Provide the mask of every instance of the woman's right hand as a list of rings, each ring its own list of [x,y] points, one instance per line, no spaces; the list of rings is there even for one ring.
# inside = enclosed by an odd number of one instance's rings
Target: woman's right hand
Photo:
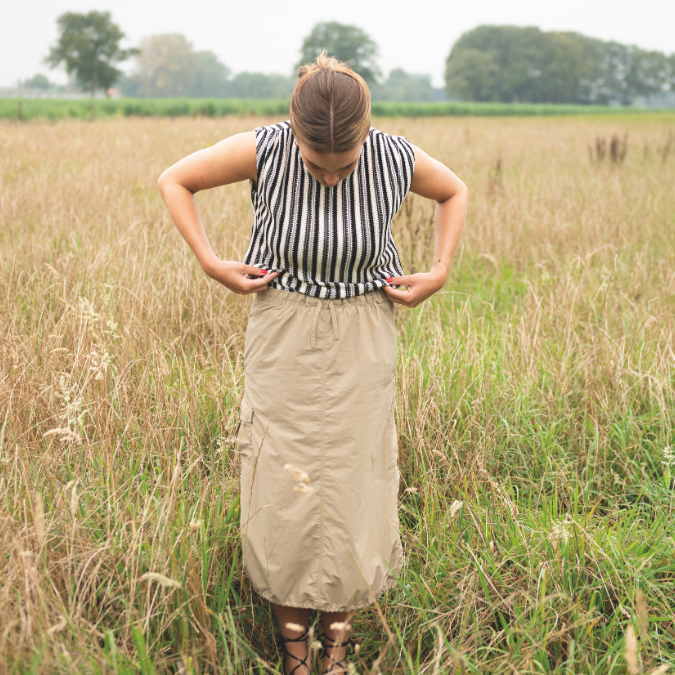
[[[221,261],[213,252],[201,221],[195,195],[199,191],[246,180],[257,181],[256,156],[256,134],[252,131],[230,137],[211,147],[200,150],[184,158],[162,173],[158,182],[161,195],[178,230],[192,250],[206,274],[237,294],[245,295],[266,290],[270,282],[281,273],[266,273],[259,268],[232,261]],[[256,278],[247,278],[247,274]]]
[[[208,276],[222,284],[237,294],[246,295],[263,291],[267,289],[269,283],[282,273],[278,272],[269,273],[265,270],[256,267],[233,261],[222,261],[218,260],[211,263],[205,271]],[[251,279],[245,275],[251,275],[259,278]]]

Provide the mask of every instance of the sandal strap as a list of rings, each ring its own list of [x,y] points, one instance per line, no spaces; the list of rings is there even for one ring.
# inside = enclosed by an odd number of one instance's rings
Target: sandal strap
[[[337,661],[332,654],[328,654],[327,648],[332,649],[334,648],[347,647],[354,644],[351,637],[345,642],[337,642],[329,636],[324,634],[324,641],[328,640],[333,644],[323,644],[322,648],[323,656],[327,657],[331,662],[330,666],[323,673],[323,675],[327,675],[333,672],[337,665],[345,671],[347,668],[347,662],[346,657]]]
[[[297,638],[291,638],[287,637],[282,634],[280,634],[280,636],[284,643],[293,642],[300,642],[307,639],[308,635],[308,634],[305,630],[305,633]]]
[[[333,644],[324,645],[324,650],[326,646],[330,648],[346,647],[354,644],[350,636],[347,641],[338,643],[332,638],[329,636],[324,634],[324,640],[330,640]]]
[[[309,653],[304,659],[290,653],[286,648],[286,643],[293,642],[299,642],[306,641],[308,634],[306,630],[299,638],[289,638],[280,633],[279,634],[281,638],[283,650],[285,655],[295,659],[299,663],[286,675],[293,675],[297,669],[304,665],[304,666],[309,667],[307,663],[307,658],[309,657]],[[285,662],[283,670],[285,674]]]

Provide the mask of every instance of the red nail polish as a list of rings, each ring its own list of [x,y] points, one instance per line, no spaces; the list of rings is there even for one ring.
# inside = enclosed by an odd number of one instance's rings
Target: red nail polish
[[[267,270],[263,269],[261,269],[261,273],[263,274],[267,274]]]
[[[392,278],[387,278],[386,281],[388,283],[389,283],[394,279]]]

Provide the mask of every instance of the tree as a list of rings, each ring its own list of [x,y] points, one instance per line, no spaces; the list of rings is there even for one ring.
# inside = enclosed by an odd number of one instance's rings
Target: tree
[[[114,85],[122,73],[114,66],[138,52],[134,49],[121,49],[119,43],[125,36],[119,27],[112,22],[110,13],[93,11],[86,14],[68,12],[61,15],[58,19],[59,37],[57,43],[52,46],[45,61],[52,69],[64,64],[68,75],[74,75],[77,82],[84,89],[90,89],[92,99],[98,87],[106,90]]]
[[[227,96],[228,83],[228,79],[230,75],[230,70],[227,66],[220,62],[216,54],[210,51],[199,51],[194,54],[195,64],[195,77],[192,89],[192,95],[198,97],[218,97]]]
[[[431,79],[430,75],[411,74],[400,68],[391,71],[387,80],[380,85],[372,86],[372,95],[374,100],[387,101],[397,101],[401,102],[406,101],[431,101],[435,100],[435,91],[431,83]]]
[[[491,101],[495,91],[495,78],[497,70],[491,53],[475,49],[467,48],[460,50],[453,50],[446,63],[445,77],[446,83],[446,93],[450,99],[457,98],[467,101]]]
[[[380,76],[380,71],[377,64],[378,46],[364,31],[356,26],[343,24],[336,22],[324,22],[316,24],[304,41],[301,48],[301,58],[296,67],[300,67],[315,60],[318,55],[325,49],[330,56],[334,56],[350,65],[354,71],[361,75],[368,85],[374,85]]]
[[[139,82],[141,94],[147,97],[174,97],[189,96],[195,72],[195,66],[193,46],[182,34],[160,34],[146,37],[141,40],[140,47],[140,54],[137,56],[133,76]]]
[[[571,32],[544,32],[534,27],[496,26],[481,26],[461,36],[454,45],[446,62],[446,89],[449,95],[469,100],[485,101],[559,103],[631,103],[638,97],[649,98],[667,91],[672,70],[667,57],[660,52],[651,52],[613,42],[606,42]]]
[[[655,51],[648,51],[632,48],[629,70],[626,77],[628,85],[628,95],[631,100],[637,97],[648,97],[663,93],[668,89],[670,77],[668,57],[663,53]]]
[[[207,51],[194,52],[192,43],[182,34],[159,34],[144,38],[141,42],[141,48],[134,67],[134,74],[123,82],[122,89],[125,94],[152,97],[221,97],[227,95],[229,69],[221,63],[213,52]]]
[[[31,78],[19,83],[21,88],[29,89],[42,90],[44,91],[50,89],[53,85],[45,75],[41,74],[36,74]]]
[[[231,81],[228,86],[228,95],[237,98],[252,98],[262,99],[266,98],[279,99],[290,99],[295,82],[293,78],[281,75],[269,75],[258,73],[243,72],[237,74]]]

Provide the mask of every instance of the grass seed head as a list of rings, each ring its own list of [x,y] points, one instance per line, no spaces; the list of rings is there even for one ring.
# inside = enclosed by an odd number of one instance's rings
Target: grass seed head
[[[625,657],[627,665],[627,668],[629,675],[638,675],[639,671],[637,651],[637,642],[633,626],[629,624],[626,633]]]

